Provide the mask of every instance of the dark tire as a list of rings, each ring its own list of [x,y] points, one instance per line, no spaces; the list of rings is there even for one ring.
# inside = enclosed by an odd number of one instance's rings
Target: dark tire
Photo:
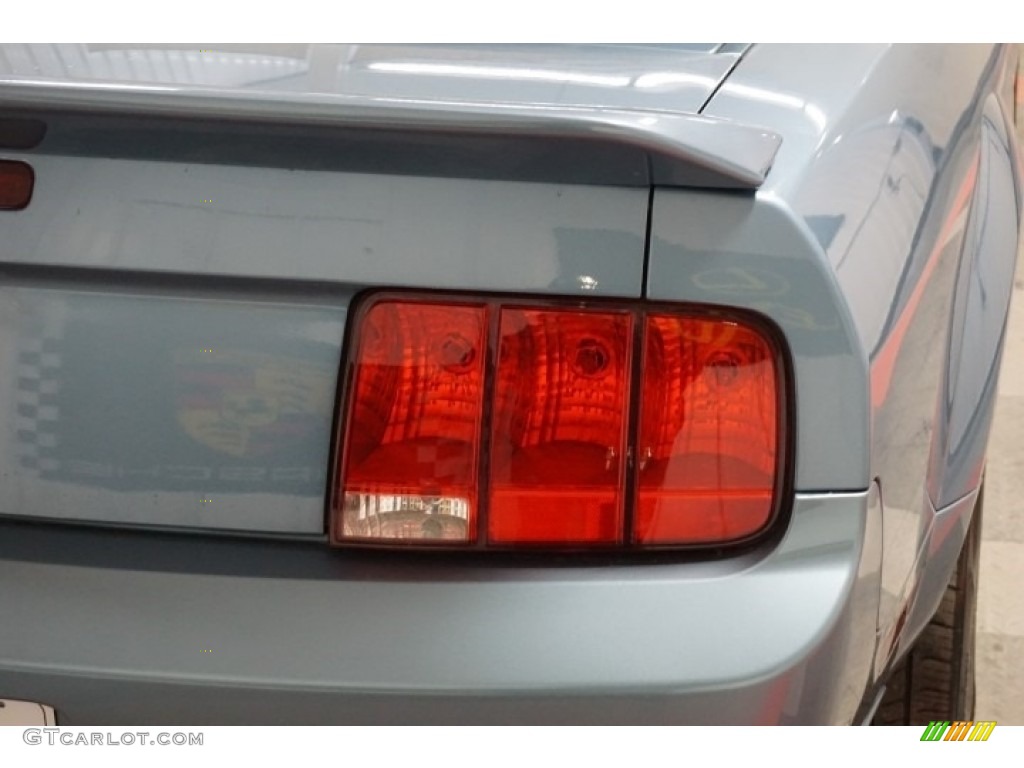
[[[893,670],[881,704],[873,720],[874,725],[927,725],[932,721],[969,721],[974,719],[975,699],[975,631],[983,497],[983,487],[979,494],[965,541],[949,584],[936,613],[919,637],[910,651]]]

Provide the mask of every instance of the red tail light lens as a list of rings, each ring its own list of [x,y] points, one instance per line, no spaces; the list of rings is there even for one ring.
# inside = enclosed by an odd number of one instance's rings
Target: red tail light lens
[[[34,183],[34,173],[32,167],[23,162],[0,160],[0,210],[20,210],[26,207],[31,199]]]
[[[634,524],[635,541],[645,544],[678,544],[734,540],[748,536],[764,527],[773,511],[778,439],[778,394],[774,352],[760,333],[734,322],[654,314],[646,319],[645,351],[638,447],[638,500]]]
[[[360,319],[360,334],[354,349],[354,378],[343,454],[344,464],[338,537],[345,539],[408,539],[420,541],[471,541],[475,535],[480,420],[483,411],[486,311],[482,306],[456,306],[414,302],[381,301],[372,305]]]
[[[615,543],[622,539],[623,478],[633,317],[627,312],[608,313],[510,308],[501,310],[497,377],[491,445],[490,500],[488,522],[489,541],[499,543]]]
[[[351,318],[353,329],[338,478],[332,501],[331,539],[334,543],[506,547],[631,548],[719,544],[749,539],[768,527],[779,507],[784,417],[784,378],[777,345],[759,325],[727,313],[680,312],[637,306],[526,306],[520,302],[383,294],[364,302]]]

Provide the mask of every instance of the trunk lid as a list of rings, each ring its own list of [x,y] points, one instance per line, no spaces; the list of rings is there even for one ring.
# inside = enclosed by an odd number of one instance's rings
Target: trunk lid
[[[745,46],[730,44],[631,45],[347,45],[234,44],[203,48],[199,45],[151,44],[26,45],[6,44],[0,50],[0,79],[28,83],[64,83],[145,88],[166,94],[188,91],[251,99],[258,95],[322,100],[347,96],[456,102],[488,102],[591,106],[697,113],[736,62]]]

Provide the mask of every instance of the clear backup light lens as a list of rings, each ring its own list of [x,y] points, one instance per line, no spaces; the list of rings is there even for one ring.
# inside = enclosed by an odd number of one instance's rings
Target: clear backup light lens
[[[571,545],[621,542],[623,534],[623,490],[632,324],[631,313],[569,310],[503,308],[500,315],[499,349],[492,429],[488,540],[497,544],[528,543]]]
[[[343,467],[333,528],[333,540],[410,540],[415,543],[474,541],[476,534],[478,451],[483,400],[487,315],[485,306],[386,299],[371,304],[357,319],[359,333],[352,350],[353,377],[343,451]]]
[[[638,544],[680,544],[737,540],[755,534],[767,524],[773,511],[777,460],[779,399],[775,355],[763,335],[737,322],[651,314],[646,319],[638,449],[638,502],[635,512],[633,538]]]

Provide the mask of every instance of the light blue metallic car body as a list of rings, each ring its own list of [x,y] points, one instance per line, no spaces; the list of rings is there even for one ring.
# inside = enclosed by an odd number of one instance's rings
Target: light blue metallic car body
[[[33,201],[24,211],[0,213],[0,517],[0,696],[53,704],[60,723],[615,722],[714,723],[851,723],[863,717],[886,672],[933,614],[964,539],[981,479],[1020,229],[1021,177],[1011,120],[1016,48],[1001,46],[758,46],[694,47],[222,47],[204,53],[171,46],[0,46],[0,119],[44,118],[49,131],[37,148],[0,149],[0,159],[24,159],[37,171]],[[756,547],[714,558],[468,560],[330,551],[323,536],[336,390],[348,305],[360,291],[377,286],[693,302],[759,311],[781,329],[791,358],[795,436],[788,512]],[[216,422],[187,398],[188,382],[223,375],[227,365],[233,408]],[[377,153],[368,128],[410,146]],[[582,155],[547,161],[578,144]]]

